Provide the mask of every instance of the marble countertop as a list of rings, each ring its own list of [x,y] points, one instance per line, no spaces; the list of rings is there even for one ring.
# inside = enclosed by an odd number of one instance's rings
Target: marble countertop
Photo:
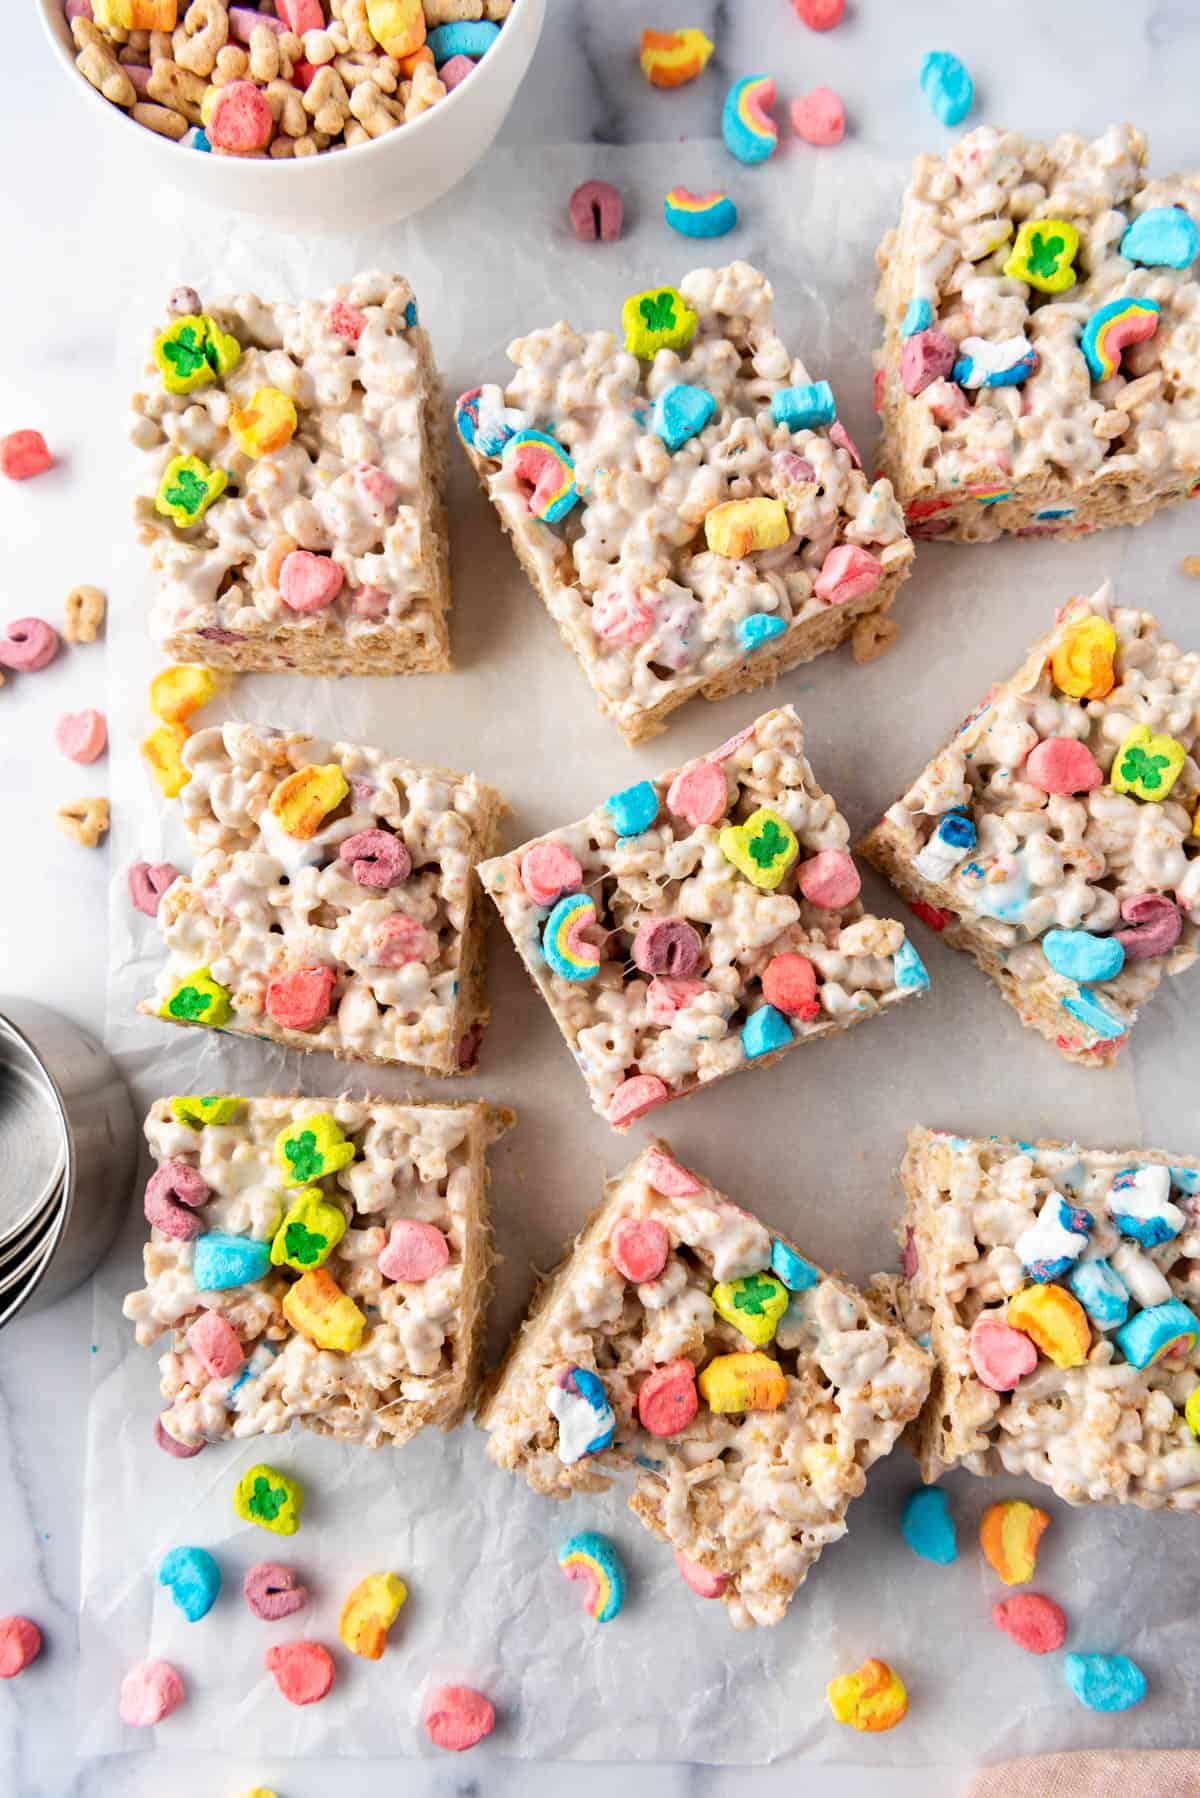
[[[35,424],[64,456],[61,469],[26,488],[0,483],[4,615],[60,615],[62,595],[78,580],[105,582],[107,546],[127,522],[99,513],[87,479],[113,441],[112,387],[119,320],[136,271],[153,268],[156,224],[175,202],[167,189],[120,190],[104,144],[79,143],[80,112],[49,57],[30,0],[17,0],[6,11],[8,79],[1,128],[0,239],[5,245],[0,324],[6,366],[0,431]],[[946,141],[920,100],[916,71],[927,48],[953,48],[973,69],[978,97],[973,121],[1091,131],[1128,116],[1153,128],[1155,167],[1182,166],[1195,143],[1193,82],[1200,28],[1194,1],[1010,0],[999,26],[995,6],[956,10],[951,24],[934,0],[850,0],[845,27],[818,37],[796,22],[788,0],[662,0],[651,13],[656,27],[698,23],[717,40],[716,77],[672,98],[670,136],[714,137],[727,78],[767,68],[788,97],[824,82],[844,95],[852,133],[903,169],[913,153]],[[0,1790],[14,1798],[124,1798],[168,1792],[175,1798],[226,1798],[261,1783],[289,1798],[322,1798],[342,1778],[365,1798],[402,1790],[412,1798],[487,1790],[488,1798],[548,1798],[566,1774],[576,1798],[597,1798],[630,1773],[613,1765],[532,1768],[522,1763],[293,1763],[241,1766],[220,1755],[186,1761],[165,1751],[81,1764],[73,1750],[81,1487],[92,1304],[87,1287],[52,1312],[11,1326],[0,1341],[0,1611],[28,1611],[43,1627],[47,1650],[35,1674],[0,1688]],[[66,707],[104,703],[101,649],[0,692],[0,815],[8,822],[8,878],[0,884],[0,993],[44,998],[100,1034],[103,1016],[108,857],[83,852],[54,831],[53,807],[88,785],[50,747],[51,723]],[[545,38],[502,140],[512,145],[654,143],[666,136],[661,98],[638,76],[632,51],[646,14],[627,0],[551,0]],[[962,1789],[967,1767],[884,1772],[822,1766],[818,1787],[838,1798],[908,1798]],[[747,1776],[732,1770],[664,1766],[632,1776],[665,1798],[731,1794]],[[752,1773],[759,1798],[796,1791],[797,1768],[792,1763]],[[663,144],[647,151],[649,194],[657,195],[676,178]],[[380,231],[380,254],[403,268],[404,226]]]

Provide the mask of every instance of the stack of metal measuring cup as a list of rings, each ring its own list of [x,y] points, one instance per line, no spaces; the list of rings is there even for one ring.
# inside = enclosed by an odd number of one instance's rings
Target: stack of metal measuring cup
[[[109,1246],[128,1203],[137,1160],[137,1126],[130,1097],[110,1056],[74,1024],[50,1008],[29,1001],[0,998],[0,1326],[57,1302],[89,1275]]]

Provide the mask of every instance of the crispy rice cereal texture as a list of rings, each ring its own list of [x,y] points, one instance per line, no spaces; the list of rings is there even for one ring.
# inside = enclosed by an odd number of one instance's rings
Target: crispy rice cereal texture
[[[1009,533],[1071,537],[1105,526],[1143,522],[1162,504],[1193,495],[1200,477],[1200,288],[1188,248],[1200,218],[1200,174],[1148,180],[1146,138],[1125,124],[1093,141],[1066,133],[1049,146],[988,126],[965,135],[943,157],[918,157],[897,226],[881,242],[877,304],[886,332],[876,359],[883,431],[879,463],[894,485],[913,535],[979,541]],[[1183,210],[1173,236],[1184,241],[1182,268],[1155,262],[1146,235],[1126,235],[1137,222],[1171,207]],[[1092,365],[1084,354],[1088,325],[1105,307],[1118,345],[1129,328],[1155,331]],[[1041,284],[1004,272],[1010,261]],[[1075,255],[1060,225],[1079,235]]]
[[[1083,1066],[1111,1063],[1164,974],[1178,974],[1194,962],[1200,906],[1200,842],[1194,832],[1200,782],[1195,753],[1200,730],[1200,657],[1163,639],[1153,615],[1116,606],[1107,582],[1095,596],[1071,600],[1016,674],[999,685],[858,847],[910,902],[921,904],[944,941],[973,955],[1026,1023]],[[1071,757],[1063,780],[1044,770],[1064,753]],[[1078,790],[1047,792],[1046,779]]]
[[[376,750],[246,724],[230,723],[193,734],[182,750],[190,777],[179,798],[185,822],[200,853],[190,876],[177,878],[161,901],[156,918],[168,953],[155,996],[138,1009],[179,1024],[205,1024],[311,1051],[382,1064],[400,1062],[442,1075],[470,1070],[487,1015],[483,986],[483,917],[475,865],[493,846],[503,799],[473,776],[419,766]],[[336,977],[326,1017],[306,1028],[277,1021],[268,1008],[271,982],[303,969],[332,969]],[[393,886],[360,885],[340,846],[367,831],[395,837],[412,869]],[[335,783],[326,792],[336,802],[308,837],[290,834],[279,790],[301,770],[310,769]],[[201,972],[224,994],[222,1012],[210,1019],[189,996]]]
[[[857,660],[873,659],[896,634],[887,613],[914,554],[888,480],[867,481],[843,426],[792,429],[772,417],[772,399],[786,389],[810,385],[804,363],[791,355],[773,327],[773,289],[758,270],[740,262],[684,276],[679,292],[698,320],[690,343],[639,361],[610,329],[580,334],[563,321],[512,343],[508,353],[517,370],[507,387],[486,386],[461,396],[455,417],[466,451],[532,583],[594,688],[599,703],[632,745],[660,733],[671,711],[698,693],[711,700],[759,686],[851,637]],[[515,433],[528,428],[551,434],[571,461],[579,502],[559,522],[545,523],[529,509],[529,488],[507,447]],[[772,546],[734,557],[707,547],[704,520],[719,505],[746,498],[782,504],[785,535]],[[660,430],[656,402],[680,386],[712,396],[712,419],[673,451]],[[832,551],[853,546],[865,571],[854,593],[822,597],[816,588]]]
[[[604,1203],[540,1292],[477,1412],[494,1462],[522,1473],[534,1491],[558,1497],[606,1488],[612,1472],[634,1475],[631,1509],[681,1555],[728,1581],[723,1597],[735,1627],[776,1624],[823,1548],[845,1534],[848,1503],[864,1490],[868,1468],[889,1452],[924,1400],[930,1376],[929,1356],[842,1277],[826,1273],[671,1157],[668,1145],[657,1141],[606,1186]],[[714,1413],[702,1397],[693,1422],[671,1437],[652,1435],[639,1424],[638,1393],[653,1370],[684,1358],[700,1375],[715,1357],[754,1352],[768,1358],[787,1381],[776,1409]],[[571,1367],[599,1376],[615,1424],[611,1445],[567,1464],[550,1395]],[[792,1295],[770,1341],[753,1343],[713,1308],[713,1286],[764,1275],[786,1253]],[[628,1220],[661,1225],[670,1244],[658,1277],[637,1287],[613,1264],[612,1243]]]
[[[907,1201],[901,1232],[906,1276],[898,1294],[909,1327],[928,1329],[936,1366],[929,1399],[915,1428],[915,1446],[926,1482],[960,1464],[979,1476],[1003,1472],[1041,1481],[1069,1502],[1131,1503],[1147,1509],[1200,1509],[1200,1446],[1182,1411],[1200,1383],[1200,1319],[1191,1338],[1177,1326],[1200,1307],[1200,1163],[1151,1150],[1097,1151],[1052,1142],[1018,1143],[999,1138],[964,1139],[918,1127],[911,1131],[902,1173]],[[1102,1324],[1082,1309],[1089,1344],[1079,1366],[1060,1367],[1043,1352],[1011,1391],[995,1391],[978,1378],[969,1347],[980,1319],[1004,1321],[1011,1296],[1035,1283],[1028,1262],[1062,1247],[1062,1272],[1041,1283],[1087,1296],[1101,1283],[1125,1297],[1125,1326],[1157,1305],[1182,1307],[1166,1345],[1173,1351],[1142,1368],[1124,1352],[1120,1303]],[[1159,1209],[1171,1238],[1148,1247],[1128,1234],[1134,1201],[1114,1180],[1144,1169],[1169,1169],[1170,1201]],[[1071,1244],[1045,1217],[1061,1207],[1092,1220]],[[1021,1241],[1040,1216],[1038,1235]]]
[[[248,294],[206,303],[191,289],[178,290],[154,342],[170,369],[178,334],[191,328],[194,343],[207,319],[240,348],[233,368],[184,393],[166,391],[163,364],[152,351],[145,366],[146,391],[134,395],[133,441],[146,455],[134,516],[159,582],[152,623],[168,655],[235,671],[288,670],[314,675],[426,672],[449,669],[447,532],[443,500],[445,447],[439,384],[428,334],[418,325],[411,286],[399,275],[359,274],[320,300],[272,304]],[[155,503],[178,457],[194,457],[229,476],[224,492],[193,522],[164,515]],[[231,416],[248,412],[265,389],[294,403],[297,424],[289,440],[258,455],[248,454],[231,433]],[[337,592],[313,609],[292,609],[281,594],[281,568],[297,549],[332,559],[342,577]]]
[[[193,1266],[197,1240],[178,1240],[153,1227],[143,1253],[146,1286],[125,1299],[124,1310],[144,1347],[170,1334],[161,1362],[164,1430],[183,1445],[283,1432],[297,1420],[313,1431],[372,1446],[406,1441],[425,1425],[453,1428],[474,1398],[493,1255],[487,1205],[486,1149],[514,1121],[511,1113],[478,1103],[448,1105],[283,1096],[239,1100],[232,1121],[219,1124],[180,1121],[169,1098],[155,1101],[144,1128],[156,1165],[183,1163],[206,1181],[211,1195],[194,1213],[204,1233],[218,1232],[264,1244],[272,1242],[301,1189],[286,1188],[275,1148],[278,1137],[314,1114],[329,1113],[355,1152],[349,1166],[307,1184],[342,1214],[347,1228],[322,1268],[367,1319],[360,1346],[346,1353],[319,1348],[288,1321],[282,1304],[302,1271],[293,1265],[271,1266],[265,1277],[223,1290],[196,1290]],[[393,1225],[403,1219],[434,1225],[446,1239],[450,1255],[441,1270],[422,1282],[391,1281],[376,1264]],[[186,1340],[186,1331],[209,1310],[228,1320],[246,1358],[239,1371],[218,1378],[208,1372]]]
[[[596,1111],[620,1128],[654,1104],[682,1097],[753,1062],[765,1066],[796,1045],[841,1030],[926,988],[928,978],[900,923],[864,912],[846,822],[816,780],[805,756],[801,720],[787,705],[768,712],[709,756],[630,790],[657,814],[648,828],[622,836],[619,793],[584,818],[481,865],[480,876],[582,1070]],[[584,924],[601,958],[585,979],[564,977],[548,962],[543,945],[560,941],[559,904],[539,904],[525,883],[544,846],[553,846],[575,876],[561,891],[595,907]],[[693,805],[684,782],[696,768],[715,782],[714,822],[695,824],[672,807]],[[803,1001],[788,1011],[771,982],[785,955],[802,980]]]

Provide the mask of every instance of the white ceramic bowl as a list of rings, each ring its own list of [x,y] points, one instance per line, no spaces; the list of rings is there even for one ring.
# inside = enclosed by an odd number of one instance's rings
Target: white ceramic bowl
[[[80,135],[94,128],[107,131],[126,157],[138,161],[129,174],[136,180],[149,168],[182,191],[213,204],[309,231],[352,230],[409,216],[437,200],[458,183],[491,147],[531,61],[544,24],[546,0],[517,0],[492,47],[462,84],[419,118],[370,143],[295,160],[244,159],[195,151],[142,127],[102,97],[75,68],[73,40],[59,0],[36,0],[48,39],[79,103],[77,124]]]

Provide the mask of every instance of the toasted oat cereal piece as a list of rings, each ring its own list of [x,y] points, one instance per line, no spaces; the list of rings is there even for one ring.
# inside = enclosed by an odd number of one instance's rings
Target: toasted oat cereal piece
[[[214,1024],[230,1032],[377,1063],[401,1062],[438,1074],[464,1073],[472,1064],[487,1013],[483,989],[483,914],[475,879],[476,863],[492,848],[503,799],[474,776],[421,766],[371,749],[237,723],[195,732],[182,747],[181,810],[199,853],[190,877],[177,879],[158,907],[157,922],[168,952],[156,993],[140,1010],[179,1023]]]
[[[239,671],[292,669],[309,674],[429,672],[449,668],[447,535],[442,494],[445,454],[439,383],[427,332],[419,327],[411,286],[399,276],[363,273],[318,300],[273,304],[245,295],[168,316],[154,338],[146,368],[146,390],[134,396],[134,441],[147,455],[134,514],[159,582],[152,626],[171,658]],[[227,477],[215,499],[187,483],[210,466]],[[294,555],[334,577],[297,590]]]
[[[69,642],[78,644],[95,642],[105,622],[106,602],[103,592],[95,586],[84,584],[71,589],[65,600],[63,634]]]
[[[634,1476],[630,1507],[690,1568],[713,1577],[736,1628],[776,1624],[823,1548],[846,1532],[845,1512],[874,1462],[888,1453],[925,1398],[932,1366],[926,1353],[847,1281],[820,1268],[674,1158],[661,1140],[648,1148],[605,1187],[605,1201],[539,1294],[477,1410],[492,1460],[523,1475],[535,1491],[557,1497],[604,1489],[615,1472]],[[665,1427],[646,1407],[645,1393],[666,1369],[696,1380],[690,1414]],[[629,1244],[659,1237],[659,1274],[641,1285],[626,1270]]]
[[[1194,262],[1200,247],[1200,174],[1150,180],[1144,134],[1127,124],[1113,126],[1093,142],[1068,132],[1048,146],[990,126],[971,131],[941,156],[918,157],[897,225],[877,252],[881,276],[876,302],[886,333],[875,362],[883,432],[879,465],[891,479],[913,535],[980,541],[1006,534],[1071,537],[1109,525],[1141,522],[1162,504],[1194,495],[1200,482],[1200,451],[1195,422],[1200,391],[1200,291]]]
[[[487,384],[461,395],[456,408],[458,435],[527,573],[596,692],[599,705],[632,744],[659,733],[673,710],[698,693],[712,699],[756,687],[847,639],[865,619],[887,613],[914,553],[889,481],[865,478],[827,382],[815,382],[774,330],[772,287],[758,270],[738,261],[725,268],[695,270],[676,289],[664,283],[626,300],[621,344],[610,329],[581,334],[562,321],[517,340],[508,349],[517,372],[505,388]]]
[[[1059,1143],[960,1138],[918,1127],[911,1130],[902,1173],[907,1202],[899,1233],[905,1247],[898,1303],[911,1329],[928,1330],[937,1369],[913,1442],[926,1481],[959,1464],[980,1475],[1004,1472],[1038,1480],[1069,1502],[1131,1503],[1147,1509],[1200,1510],[1200,1445],[1183,1411],[1200,1384],[1200,1213],[1200,1162],[1154,1150],[1099,1151]],[[997,1383],[986,1341],[989,1330],[1017,1332],[1011,1320],[1018,1295],[1056,1295],[1083,1315],[1088,1339],[1083,1360],[1065,1367],[1053,1357],[1054,1342],[1029,1339],[1028,1373]],[[1148,1245],[1144,1225],[1151,1214],[1158,1224]]]
[[[928,979],[901,923],[865,914],[845,821],[815,779],[804,754],[802,723],[792,707],[771,710],[707,757],[613,794],[586,817],[482,864],[479,873],[582,1070],[596,1111],[620,1128],[649,1109],[754,1063],[765,1064],[802,1042],[841,1030],[927,987]]]
[[[1200,783],[1195,754],[1200,734],[1200,656],[1167,642],[1151,614],[1117,607],[1108,582],[1091,599],[1072,599],[1014,676],[1001,683],[862,842],[860,849],[941,932],[944,941],[973,955],[1026,1023],[1046,1036],[1069,1058],[1091,1067],[1112,1062],[1164,973],[1178,974],[1195,961],[1200,902],[1200,843],[1194,831]]]
[[[70,802],[59,807],[55,814],[57,826],[65,834],[81,845],[90,848],[97,847],[110,829],[110,806],[107,798],[89,797]]]
[[[165,1190],[180,1192],[202,1234],[184,1238],[155,1223],[144,1251],[145,1287],[125,1298],[124,1310],[144,1347],[171,1333],[160,1362],[167,1434],[187,1448],[224,1438],[276,1434],[298,1421],[316,1432],[371,1445],[404,1442],[429,1423],[451,1429],[474,1399],[492,1260],[485,1151],[513,1122],[512,1113],[484,1105],[401,1104],[375,1099],[230,1098],[221,1097],[220,1122],[211,1122],[186,1099],[156,1100],[144,1127],[157,1168],[147,1188],[147,1211],[159,1219]],[[315,1268],[367,1317],[359,1345],[343,1353],[326,1353],[292,1321],[296,1308],[285,1303]],[[441,1267],[422,1281],[395,1282],[378,1260],[390,1231],[412,1217],[442,1232],[448,1253]],[[241,1284],[212,1287],[199,1272],[195,1250],[213,1236],[256,1246],[268,1271]],[[222,1319],[220,1357],[198,1320]]]

